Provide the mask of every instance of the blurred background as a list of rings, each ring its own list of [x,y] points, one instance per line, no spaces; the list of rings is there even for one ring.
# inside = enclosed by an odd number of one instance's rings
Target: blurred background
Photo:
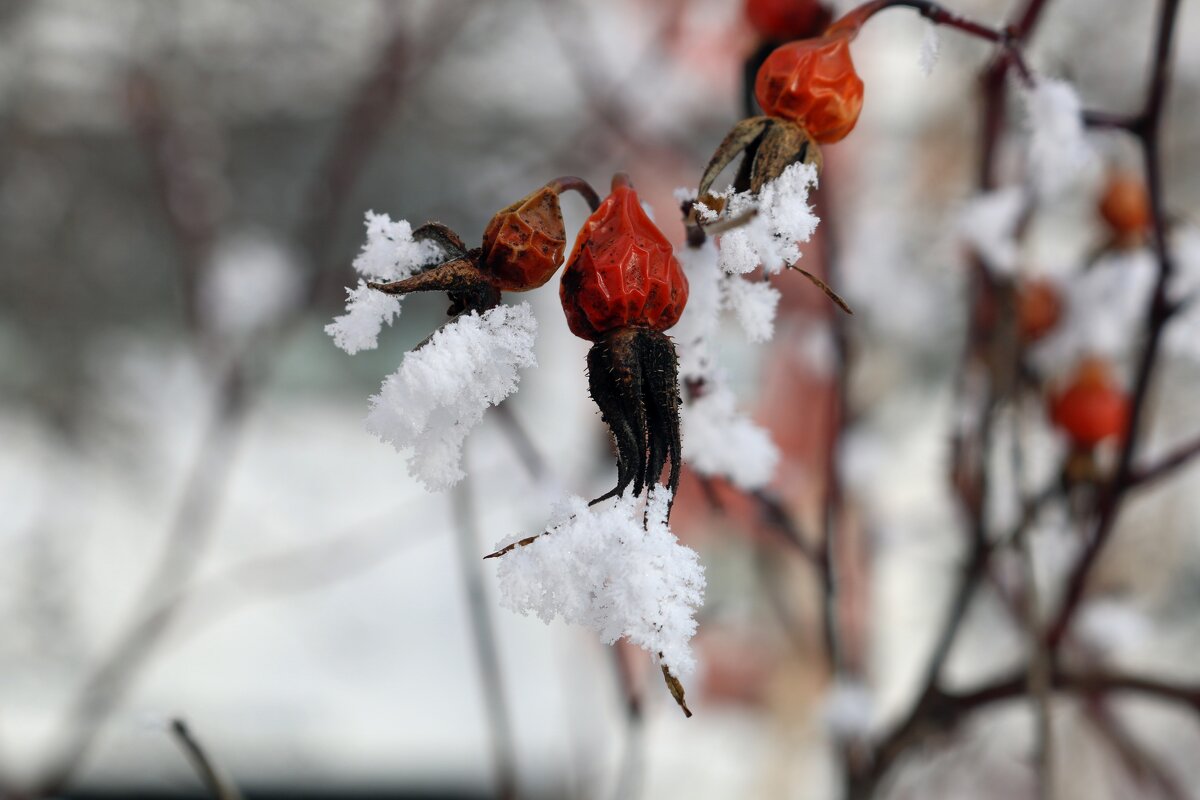
[[[968,262],[955,220],[979,187],[980,80],[993,49],[945,29],[930,77],[917,64],[926,22],[901,10],[874,19],[853,46],[867,101],[855,133],[825,150],[819,230],[804,259],[835,273],[856,314],[835,324],[827,300],[795,274],[775,281],[784,294],[774,341],[752,346],[734,325],[720,337],[721,359],[743,404],[784,454],[771,489],[810,542],[823,523],[826,465],[835,463],[844,500],[838,530],[839,612],[852,682],[831,679],[823,649],[820,585],[812,565],[736,490],[685,471],[673,529],[703,557],[709,586],[696,641],[701,669],[686,682],[694,718],[683,719],[644,653],[603,647],[590,632],[517,616],[498,607],[487,553],[500,538],[537,529],[562,491],[594,496],[612,484],[609,438],[586,392],[585,343],[568,334],[554,283],[529,296],[539,320],[538,366],[467,442],[468,483],[431,495],[408,476],[403,458],[362,430],[368,395],[444,318],[444,299],[414,296],[377,350],[347,358],[321,330],[341,308],[368,209],[413,221],[440,220],[474,243],[492,214],[555,176],[575,173],[604,188],[614,170],[628,171],[670,239],[683,242],[674,189],[691,186],[742,108],[743,63],[761,43],[739,0],[252,0],[3,0],[0,4],[0,651],[0,793],[200,794],[205,791],[168,725],[182,718],[228,777],[251,796],[837,798],[843,737],[884,730],[910,707],[957,576],[963,526],[948,477],[950,435],[966,414],[959,400],[969,312]],[[1077,657],[1200,681],[1198,474],[1182,472],[1130,502],[1091,582]],[[1200,724],[1185,708],[1124,696],[1101,710],[1122,724],[1097,728],[1091,701],[1066,697],[1056,707],[1057,798],[1200,797]],[[1049,0],[1027,54],[1034,67],[1074,83],[1088,108],[1130,112],[1143,102],[1157,2]],[[922,742],[888,790],[895,797],[1033,797],[1030,708],[1009,702]],[[1072,275],[1106,239],[1096,205],[1109,168],[1139,166],[1128,136],[1095,134],[1098,158],[1063,197],[1040,207],[1022,242],[1023,268],[1035,275]],[[1182,5],[1164,135],[1165,197],[1172,221],[1185,226],[1200,209],[1200,9]],[[969,687],[1024,663],[1025,635],[994,590],[972,602],[945,677]],[[1154,390],[1148,454],[1200,432],[1195,401],[1200,365],[1184,346],[1166,356]],[[1036,528],[1035,573],[1053,588],[1073,554],[1069,513]],[[1023,413],[1041,437],[1022,481],[1052,483],[1063,448],[1035,401]],[[1015,95],[995,171],[1017,176],[1025,142]],[[999,26],[1021,5],[1008,0],[947,0],[955,10]],[[585,219],[584,203],[564,197],[569,232]]]

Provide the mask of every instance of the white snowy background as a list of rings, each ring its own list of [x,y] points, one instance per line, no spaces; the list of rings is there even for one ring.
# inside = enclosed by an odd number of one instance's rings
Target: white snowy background
[[[104,728],[79,777],[80,784],[192,792],[198,782],[164,729],[169,717],[183,716],[230,776],[248,787],[390,788],[487,794],[493,785],[493,756],[456,530],[467,507],[473,559],[503,539],[535,533],[564,495],[597,496],[614,481],[605,431],[586,393],[585,343],[568,334],[554,282],[526,299],[537,322],[536,368],[523,369],[511,406],[551,472],[531,479],[504,431],[489,414],[465,443],[466,484],[434,494],[409,474],[405,458],[364,430],[369,395],[443,319],[444,297],[410,297],[375,349],[348,358],[321,330],[340,310],[369,209],[414,222],[439,218],[474,246],[490,214],[558,174],[581,174],[601,188],[615,169],[628,170],[669,237],[681,242],[673,190],[694,186],[713,148],[737,118],[741,58],[754,44],[735,3],[712,0],[583,2],[14,0],[0,4],[0,548],[0,786],[31,781],[55,745],[69,701],[132,617],[212,421],[217,380],[235,357],[267,379],[227,452],[211,514],[211,542],[196,554],[178,615]],[[832,744],[893,719],[908,706],[950,589],[962,544],[945,474],[947,435],[962,421],[951,391],[963,336],[964,238],[1004,268],[1067,280],[1101,234],[1093,210],[1105,162],[1135,163],[1118,136],[1088,136],[1092,156],[1054,153],[1072,130],[1033,144],[1044,208],[1017,252],[1005,229],[1019,192],[981,211],[974,187],[976,77],[989,49],[895,11],[872,21],[853,48],[868,94],[859,128],[827,151],[844,293],[852,305],[858,362],[851,386],[859,420],[841,447],[843,479],[871,543],[867,680],[832,685],[823,668],[812,570],[710,508],[687,477],[671,527],[700,557],[707,581],[684,720],[643,652],[628,653],[647,705],[644,729],[635,741],[645,798],[836,797]],[[700,431],[734,430],[753,463],[694,460],[753,486],[776,457],[775,484],[814,526],[816,392],[826,384],[832,359],[824,298],[798,274],[783,273],[784,299],[713,276],[706,301],[733,311],[713,330],[687,330],[702,349],[684,352],[684,370],[725,382],[691,413]],[[505,610],[492,561],[482,563],[523,797],[614,797],[629,743],[612,653],[592,631]],[[1104,661],[1195,679],[1200,573],[1200,477],[1191,471],[1129,505],[1079,626]],[[1028,59],[1051,79],[1067,78],[1087,106],[1126,111],[1139,102],[1155,4],[1102,0],[1053,0]],[[946,747],[928,752],[899,788],[923,797],[1008,797],[1028,790],[1028,713],[1011,706],[974,720]],[[338,122],[395,29],[405,34],[402,89],[325,240],[304,240],[305,191],[339,133]],[[1200,224],[1200,128],[1186,111],[1200,104],[1200,12],[1183,4],[1165,149],[1168,206]],[[1139,290],[1136,253],[1124,265],[1101,264],[1073,291],[1114,304],[1112,316],[1079,318],[1041,355],[1048,370],[1097,340],[1116,357]],[[1200,429],[1197,323],[1186,316],[1170,336],[1148,452]],[[1062,705],[1059,756],[1073,767],[1062,798],[1143,797],[1086,727],[1081,707]],[[1021,636],[993,598],[976,602],[948,673],[966,685],[1020,662]],[[150,73],[184,135],[164,146],[184,163],[185,185],[164,196],[130,114],[130,70]],[[1200,730],[1187,714],[1133,701],[1131,723],[1186,787],[1200,785]],[[1000,156],[1018,174],[1023,109],[1052,119],[1064,99],[1013,94],[1013,139]],[[1064,568],[1071,544],[1051,530],[1032,539],[1048,583]],[[312,269],[338,271],[313,311],[285,324]],[[205,219],[211,240],[196,247],[168,223],[169,205]],[[946,5],[993,23],[1008,18],[1011,2],[967,0]],[[1200,246],[1180,235],[1181,293],[1200,280]],[[189,262],[197,275],[195,324],[182,308]],[[770,343],[761,325],[761,303],[781,303]],[[564,196],[568,232],[585,218],[577,196]],[[1043,430],[1044,453],[1030,457],[1044,472],[1059,444]],[[733,409],[752,415],[776,442],[760,438]],[[800,371],[806,382],[781,387],[780,373]],[[1064,188],[1053,168],[1077,160]]]

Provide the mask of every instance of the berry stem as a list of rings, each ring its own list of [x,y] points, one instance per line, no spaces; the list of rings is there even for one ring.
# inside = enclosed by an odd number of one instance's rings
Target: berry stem
[[[891,7],[906,7],[914,10],[934,24],[950,27],[971,36],[1000,45],[1006,50],[1022,79],[1028,85],[1032,84],[1032,74],[1021,54],[1017,38],[1010,28],[998,29],[979,23],[955,13],[930,0],[873,0],[855,8],[831,24],[825,32],[826,36],[844,35],[852,38],[856,36],[865,22],[877,13]]]
[[[583,197],[593,213],[599,208],[601,200],[595,189],[585,180],[576,176],[561,176],[548,182],[546,186],[558,194],[571,190],[575,191]]]

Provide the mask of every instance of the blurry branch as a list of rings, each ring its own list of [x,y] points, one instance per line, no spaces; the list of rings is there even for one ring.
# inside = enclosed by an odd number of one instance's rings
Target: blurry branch
[[[495,770],[495,796],[500,800],[512,800],[517,797],[516,746],[510,710],[507,702],[491,604],[487,600],[481,565],[477,555],[478,539],[471,488],[471,478],[469,474],[455,487],[453,503],[460,572],[466,593],[469,624],[473,638],[491,743]]]
[[[1032,84],[1032,73],[1026,64],[1021,53],[1020,46],[1032,23],[1027,21],[1030,16],[1028,10],[1016,26],[998,29],[979,23],[957,14],[930,0],[875,0],[855,8],[834,24],[829,30],[857,27],[876,13],[885,9],[902,7],[915,10],[932,24],[951,28],[973,37],[996,44],[1004,48],[1005,58],[1014,65],[1025,84]],[[1033,13],[1035,19],[1040,9],[1035,9]]]
[[[176,718],[170,722],[170,732],[215,800],[242,800],[242,796],[234,784],[225,778],[182,719]]]
[[[1128,481],[1128,488],[1141,487],[1168,477],[1178,469],[1191,463],[1200,453],[1200,438],[1180,446],[1153,463],[1137,468],[1132,469]]]
[[[870,767],[847,775],[846,795],[849,800],[860,800],[871,797],[900,754],[909,746],[920,731],[940,727],[947,713],[947,696],[940,687],[941,674],[976,592],[988,573],[988,564],[995,545],[988,537],[985,511],[989,485],[988,464],[998,392],[995,380],[989,380],[983,397],[964,399],[978,403],[978,420],[973,428],[956,435],[952,443],[952,482],[967,526],[967,550],[944,620],[937,635],[914,702],[908,713],[878,742]],[[981,83],[982,107],[981,144],[978,179],[979,188],[986,191],[996,186],[996,155],[1006,119],[1006,78],[1014,65],[1027,76],[1018,48],[1031,36],[1047,5],[1046,0],[1027,0],[1015,22],[1002,30],[1003,51],[986,67]],[[995,291],[984,265],[972,259],[970,296],[971,313],[959,380],[959,394],[965,396],[969,373],[974,367],[975,352],[985,339],[978,313],[978,296]],[[891,5],[906,5],[921,10],[930,3],[879,0],[868,14]],[[1028,690],[1028,675],[1023,675],[1014,681],[1014,695]],[[1018,532],[1036,516],[1037,504],[1029,505]]]
[[[200,280],[218,233],[218,200],[213,194],[213,187],[200,180],[202,159],[189,135],[187,126],[179,124],[174,115],[168,108],[159,82],[148,69],[139,67],[130,71],[125,84],[126,111],[131,125],[147,158],[159,201],[178,247],[185,322],[194,336],[201,333],[198,298]]]
[[[936,687],[926,699],[926,713],[919,719],[910,719],[880,742],[876,751],[876,770],[881,776],[908,750],[934,736],[951,730],[970,714],[997,703],[1019,699],[1028,699],[1028,677],[1023,671],[977,689],[965,692],[949,692]],[[1187,707],[1200,716],[1200,685],[1179,684],[1134,675],[1094,673],[1069,673],[1057,668],[1050,675],[1050,684],[1055,691],[1090,697],[1103,697],[1121,693],[1139,694]]]
[[[1165,800],[1187,800],[1187,795],[1166,766],[1133,737],[1113,712],[1104,698],[1098,697],[1085,705],[1085,711],[1097,733],[1111,748],[1126,770],[1140,786],[1153,785]]]
[[[178,586],[186,584],[209,540],[218,499],[224,489],[228,470],[248,410],[240,368],[232,367],[222,375],[221,403],[215,410],[197,456],[186,479],[183,494],[167,534],[165,547],[134,607],[138,618],[125,629],[109,652],[92,671],[67,709],[65,743],[52,756],[34,795],[60,794],[80,767],[106,717],[123,700],[137,674],[168,627],[181,603],[162,600],[173,596]]]
[[[33,794],[60,794],[78,771],[105,719],[119,705],[183,603],[177,588],[187,584],[211,535],[213,518],[223,492],[237,441],[257,389],[266,383],[265,367],[251,382],[243,356],[224,368],[216,379],[217,406],[200,451],[187,475],[180,504],[167,533],[164,548],[135,606],[137,617],[118,638],[114,646],[89,675],[67,709],[65,743],[51,755]],[[326,249],[350,188],[376,143],[391,107],[400,97],[396,68],[406,63],[410,34],[397,23],[382,56],[344,118],[340,135],[322,164],[303,213],[305,241],[315,266],[307,305],[297,307],[278,333],[285,334],[299,324],[333,271],[322,268]],[[174,163],[160,160],[170,151],[165,145],[171,128],[158,87],[149,72],[135,72],[129,87],[129,108],[156,175],[176,235],[182,238],[185,299],[195,333],[204,334],[195,323],[197,276],[206,246],[214,235],[212,216],[184,217],[172,200],[179,184]],[[458,4],[440,4],[439,27],[424,32],[434,44],[413,58],[426,69],[451,38],[449,34],[461,23],[462,10]]]
[[[1136,482],[1137,476],[1133,463],[1144,420],[1154,368],[1157,362],[1163,333],[1176,308],[1168,296],[1168,288],[1174,269],[1167,243],[1159,140],[1169,73],[1171,47],[1180,0],[1161,0],[1159,21],[1145,105],[1128,130],[1138,139],[1142,151],[1153,220],[1153,243],[1158,265],[1157,276],[1146,322],[1145,340],[1137,366],[1133,387],[1128,431],[1121,448],[1114,477],[1100,500],[1095,529],[1070,574],[1061,607],[1046,633],[1047,643],[1052,649],[1060,643],[1069,629],[1075,612],[1082,601],[1091,571],[1113,530],[1125,495]]]
[[[601,122],[611,135],[633,150],[645,153],[661,150],[680,153],[688,151],[688,141],[677,138],[666,138],[662,133],[653,141],[640,131],[640,113],[629,106],[623,99],[633,82],[604,77],[597,65],[603,63],[595,42],[587,42],[580,34],[594,30],[586,19],[587,4],[569,2],[565,0],[541,0],[540,6],[570,73],[595,119]],[[676,26],[674,15],[669,8],[640,56],[627,62],[633,65],[629,76],[648,74],[654,68],[662,68],[663,53],[668,51],[663,42]],[[669,5],[655,3],[653,7]]]
[[[470,3],[461,1],[433,3],[433,19],[419,32],[411,31],[398,20],[374,67],[360,86],[338,125],[337,132],[304,195],[298,238],[311,263],[312,274],[309,289],[309,306],[315,306],[338,285],[344,270],[329,268],[329,250],[335,230],[341,221],[350,192],[379,143],[389,121],[401,103],[408,88],[419,76],[433,67],[454,41],[455,35],[469,16]]]

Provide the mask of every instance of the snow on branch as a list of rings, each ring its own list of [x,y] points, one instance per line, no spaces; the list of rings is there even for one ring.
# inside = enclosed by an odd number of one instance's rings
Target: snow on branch
[[[409,472],[434,492],[455,485],[464,475],[461,465],[462,443],[488,407],[496,405],[516,390],[519,381],[518,368],[537,366],[533,348],[538,325],[528,302],[513,306],[497,306],[481,315],[476,312],[462,315],[438,330],[424,346],[406,354],[398,370],[384,380],[380,394],[371,397],[371,408],[366,421],[367,429],[399,450],[410,449]]]
[[[809,163],[797,163],[788,167],[778,178],[765,184],[756,196],[749,192],[735,193],[731,190],[722,196],[725,200],[724,217],[731,219],[753,214],[746,223],[720,236],[720,267],[731,274],[746,274],[761,265],[768,274],[775,274],[801,259],[800,243],[808,242],[820,221],[809,202],[810,191],[816,187],[818,179],[816,167]],[[705,208],[697,207],[703,217]]]
[[[390,296],[368,289],[365,280],[392,281],[409,277],[422,267],[444,257],[440,249],[434,242],[413,239],[411,224],[405,220],[392,221],[387,214],[377,214],[369,210],[364,217],[368,238],[353,263],[354,270],[362,276],[356,287],[347,289],[347,313],[339,316],[324,328],[337,347],[352,355],[361,350],[375,349],[384,323],[390,325],[400,313],[402,296]]]
[[[706,380],[700,396],[683,405],[681,418],[683,429],[683,458],[692,469],[703,475],[727,477],[733,484],[744,490],[764,488],[773,477],[781,454],[767,431],[755,423],[737,408],[735,395],[720,375],[713,374]]]
[[[1030,174],[1035,184],[1043,194],[1054,194],[1062,190],[1094,157],[1094,152],[1086,140],[1081,101],[1074,88],[1067,81],[1039,78],[1024,96],[1030,140]]]
[[[705,586],[704,570],[695,551],[680,544],[667,525],[670,491],[660,486],[651,490],[647,503],[629,493],[590,508],[580,497],[570,497],[555,509],[545,533],[503,554],[498,570],[502,606],[523,614],[533,613],[547,623],[556,618],[595,630],[607,645],[623,637],[647,651],[676,677],[687,674],[696,666],[689,642],[696,630],[695,612],[702,605]],[[507,540],[498,543],[497,550],[513,543]]]

